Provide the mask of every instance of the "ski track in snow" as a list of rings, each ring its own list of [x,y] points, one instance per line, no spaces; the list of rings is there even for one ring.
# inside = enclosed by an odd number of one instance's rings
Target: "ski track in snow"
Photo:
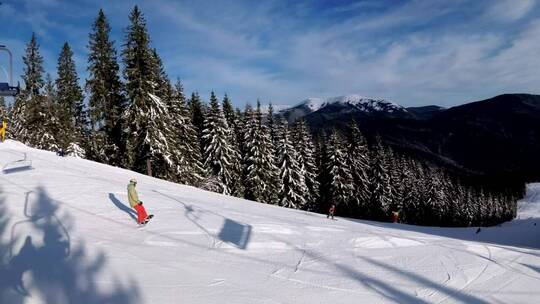
[[[32,169],[0,174],[0,227],[6,227],[0,231],[0,303],[174,303],[498,303],[536,303],[540,302],[540,209],[540,184],[528,184],[527,196],[519,204],[517,219],[497,227],[484,228],[478,235],[475,228],[437,228],[344,219],[332,222],[322,215],[251,202],[159,180],[125,170],[70,157],[60,158],[53,153],[31,149],[12,140],[0,145],[0,168],[26,156],[32,163]],[[139,194],[149,212],[157,216],[146,226],[137,230],[133,212],[127,203],[126,185],[130,178],[137,178]],[[49,266],[64,271],[63,277],[50,273],[44,278],[41,273]],[[71,282],[84,286],[79,291]],[[94,285],[81,284],[90,280]],[[47,290],[53,288],[54,297]]]

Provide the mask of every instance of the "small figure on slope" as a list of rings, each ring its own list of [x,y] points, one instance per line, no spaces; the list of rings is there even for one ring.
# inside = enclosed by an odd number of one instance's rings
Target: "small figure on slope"
[[[328,218],[332,217],[330,218],[334,219],[335,206],[336,205],[332,204],[327,215],[327,219]]]
[[[57,152],[57,156],[64,157],[65,155],[65,153],[63,149],[61,147]]]
[[[135,188],[137,182],[135,179],[131,179],[127,187],[128,193],[128,197],[130,205],[133,208],[137,211],[137,223],[141,225],[147,224],[149,220],[154,216],[152,215],[147,215],[147,213],[144,207],[143,206],[143,202],[139,200],[137,192]]]
[[[4,120],[2,123],[2,127],[0,129],[0,134],[2,142],[6,141],[5,140],[6,131],[7,127],[7,124]]]
[[[392,222],[394,223],[398,223],[399,219],[399,211],[392,211]]]

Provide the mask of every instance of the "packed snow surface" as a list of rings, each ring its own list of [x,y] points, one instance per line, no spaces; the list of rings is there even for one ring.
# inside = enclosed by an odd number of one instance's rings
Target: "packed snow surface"
[[[250,303],[540,303],[540,184],[529,184],[527,195],[519,205],[519,218],[496,227],[483,228],[476,234],[477,228],[438,228],[345,219],[330,220],[323,215],[266,205],[213,193],[148,177],[125,170],[71,157],[61,158],[52,153],[28,148],[20,143],[9,141],[0,145],[0,160],[3,171],[0,175],[0,303]],[[148,211],[156,216],[146,227],[138,228],[127,200],[126,186],[130,178],[138,179],[138,192]]]
[[[364,111],[384,111],[393,112],[397,110],[406,111],[405,108],[395,103],[379,98],[371,98],[353,94],[340,96],[327,98],[321,98],[311,97],[304,100],[292,108],[304,106],[310,109],[311,113],[329,105],[336,104],[348,104]]]

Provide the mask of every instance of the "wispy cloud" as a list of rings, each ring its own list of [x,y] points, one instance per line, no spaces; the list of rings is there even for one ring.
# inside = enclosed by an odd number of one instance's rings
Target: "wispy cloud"
[[[527,14],[534,8],[536,0],[496,0],[498,1],[493,1],[486,13],[487,17],[504,21],[514,21],[519,19],[523,17]]]
[[[104,9],[113,27],[113,37],[118,48],[122,45],[129,12],[134,4],[138,3],[147,17],[153,46],[157,48],[172,79],[179,77],[183,80],[187,91],[197,90],[206,98],[212,89],[221,95],[226,92],[240,106],[258,98],[278,104],[294,103],[308,96],[325,97],[350,93],[386,97],[405,105],[417,105],[435,103],[448,106],[507,92],[521,92],[540,93],[540,61],[536,55],[540,42],[539,9],[534,0],[505,1],[481,0],[429,1],[412,0],[394,1],[247,1],[177,1],[169,0],[116,2],[83,0],[59,3],[55,0],[23,1],[8,1],[0,7],[0,19],[9,21],[2,41],[9,41],[20,55],[32,31],[37,31],[48,71],[53,72],[62,42],[67,41],[73,46],[81,79],[86,77],[86,45],[90,26],[100,7]],[[38,9],[29,9],[31,2]]]

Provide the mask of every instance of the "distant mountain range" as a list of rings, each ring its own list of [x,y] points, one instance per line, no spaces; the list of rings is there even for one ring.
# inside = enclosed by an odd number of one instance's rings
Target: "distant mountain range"
[[[343,129],[352,120],[356,121],[365,135],[370,139],[379,134],[384,141],[396,150],[413,156],[430,160],[465,175],[486,177],[497,181],[516,182],[535,180],[540,180],[540,96],[528,94],[506,94],[446,109],[438,106],[411,107],[406,108],[383,99],[374,99],[353,95],[349,95],[326,99],[309,98],[290,108],[282,110],[278,113],[292,123],[301,117],[306,120],[315,134],[334,128]]]
[[[332,116],[348,115],[356,113],[362,113],[368,115],[382,115],[392,117],[407,117],[411,115],[407,109],[397,104],[381,99],[368,98],[357,95],[345,95],[326,99],[318,98],[309,98],[290,108],[284,109],[278,112],[290,122],[293,122],[302,117],[316,113],[321,115],[328,114]]]

